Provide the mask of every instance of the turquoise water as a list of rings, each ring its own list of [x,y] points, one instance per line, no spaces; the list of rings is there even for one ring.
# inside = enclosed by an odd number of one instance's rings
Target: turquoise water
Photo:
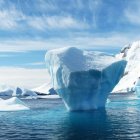
[[[0,112],[0,139],[3,140],[17,140],[21,139],[28,140],[82,140],[103,140],[107,139],[114,140],[127,140],[131,139],[140,140],[140,100],[136,99],[127,101],[129,100],[115,101],[111,102],[107,105],[105,110],[99,110],[84,112],[67,112],[61,100],[62,99],[52,100],[39,99],[37,100],[23,100],[32,108],[30,111],[8,112]]]

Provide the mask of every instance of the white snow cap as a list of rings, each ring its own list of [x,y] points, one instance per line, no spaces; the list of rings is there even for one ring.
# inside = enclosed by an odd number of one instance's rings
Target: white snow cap
[[[45,58],[46,58],[46,60],[48,67],[50,66],[48,62],[48,59],[51,58],[53,62],[53,58],[57,59],[55,61],[59,63],[60,62],[62,62],[67,65],[67,66],[71,71],[85,71],[89,70],[93,68],[98,70],[102,70],[103,69],[107,66],[116,61],[116,59],[110,54],[102,52],[94,51],[84,51],[80,49],[73,47],[63,47],[65,48],[61,48],[48,51]],[[49,61],[51,61],[50,59]]]
[[[140,41],[135,41],[137,42],[133,42],[133,43],[128,45],[124,47],[120,53],[121,54],[117,54],[116,57],[119,57],[121,59],[125,59],[127,62],[127,66],[126,66],[124,75],[114,89],[113,92],[120,92],[120,91],[124,92],[128,90],[128,89],[131,90],[135,85],[136,80],[137,82],[138,77],[140,77]]]
[[[32,91],[38,92],[44,94],[49,94],[49,90],[52,88],[51,83],[46,83],[36,88],[32,89]]]

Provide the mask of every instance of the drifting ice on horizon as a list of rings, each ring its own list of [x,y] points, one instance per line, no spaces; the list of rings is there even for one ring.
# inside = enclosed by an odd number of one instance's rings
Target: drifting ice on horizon
[[[38,95],[34,92],[30,90],[23,88],[15,86],[4,85],[0,85],[0,96],[36,96]]]
[[[48,51],[46,55],[46,61],[49,72],[51,77],[52,83],[52,85],[57,92],[62,98],[68,110],[88,110],[97,109],[103,107],[105,107],[105,105],[108,95],[119,81],[124,72],[125,67],[126,65],[126,61],[124,60],[120,60],[111,55],[100,52],[86,51],[85,51],[75,48],[71,47],[73,48],[63,48],[55,50]]]

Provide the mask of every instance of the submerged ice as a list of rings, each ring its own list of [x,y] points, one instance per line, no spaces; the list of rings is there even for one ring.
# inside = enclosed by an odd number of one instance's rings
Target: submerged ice
[[[119,81],[121,77],[123,74],[125,68],[126,62],[125,60],[120,60],[111,55],[100,52],[86,51],[85,51],[75,48],[71,47],[73,48],[63,48],[55,50],[48,51],[46,55],[46,61],[47,65],[51,78],[53,87],[56,91],[62,98],[68,110],[88,110],[97,109],[101,107],[105,107],[105,105],[108,95]]]

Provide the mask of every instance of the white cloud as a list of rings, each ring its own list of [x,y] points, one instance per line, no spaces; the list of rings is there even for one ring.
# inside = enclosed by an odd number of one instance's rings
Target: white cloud
[[[6,30],[23,29],[21,30],[28,28],[26,27],[31,28],[39,30],[44,31],[47,29],[49,30],[50,29],[85,29],[89,28],[89,26],[86,22],[82,21],[79,21],[68,15],[69,16],[59,16],[61,15],[53,16],[45,16],[47,15],[41,16],[29,16],[25,15],[20,11],[19,10],[17,11],[14,7],[10,9],[8,9],[0,10],[0,29]]]
[[[7,29],[5,30],[9,29],[13,28],[12,29],[16,27],[17,27],[17,23],[16,22],[13,18],[13,14],[11,17],[11,13],[10,15],[8,11],[0,11],[0,29]]]
[[[34,15],[36,14],[31,15],[27,15],[21,10],[16,8],[16,5],[9,3],[9,7],[2,8],[2,10],[0,7],[0,29],[6,30],[21,29],[26,29],[31,27],[31,28],[43,31],[43,30],[50,29],[72,29],[70,28],[77,29],[84,29],[89,27],[89,26],[86,22],[82,21],[80,21],[72,17],[70,13],[64,16],[59,13],[55,15],[56,16],[47,16],[49,15],[45,12],[39,15]],[[50,12],[52,9],[58,11],[58,12],[61,10],[56,6],[54,6],[54,4],[46,2],[41,0],[39,3],[40,13],[44,7],[45,4],[46,6],[47,12]],[[44,5],[43,4],[41,3],[44,3]],[[48,7],[50,8],[47,8]]]
[[[13,6],[9,7],[11,8],[5,9],[0,9],[0,29],[8,30],[12,30],[18,28],[20,26],[18,22],[24,19],[25,19],[25,15],[20,11],[17,11],[15,7]]]
[[[50,81],[50,78],[48,73],[46,69],[27,69],[23,68],[7,67],[0,67],[0,82],[1,84],[12,85],[14,86],[15,85],[27,88],[34,88],[39,86]]]
[[[101,0],[89,0],[85,5],[84,1],[78,0],[70,2],[69,2],[64,6],[62,6],[63,2],[57,2],[54,0],[50,1],[42,0],[37,0],[39,1],[33,3],[34,6],[30,5],[31,3],[26,1],[25,3],[20,1],[16,3],[9,1],[7,3],[3,0],[1,0],[0,3],[0,29],[7,30],[11,30],[15,29],[18,30],[18,29],[23,30],[27,30],[31,28],[35,30],[45,31],[47,29],[86,29],[90,27],[92,27],[96,28],[96,13],[97,13],[101,3]],[[80,13],[85,11],[87,11],[91,13],[91,17],[92,23],[90,24],[88,23],[86,18],[86,14],[82,14]],[[27,10],[28,12],[28,7],[32,7],[32,14],[28,14],[24,11]],[[77,14],[82,15],[80,18],[71,12],[73,10],[77,11]],[[2,6],[3,4],[7,6]],[[40,14],[35,14],[38,13]]]

